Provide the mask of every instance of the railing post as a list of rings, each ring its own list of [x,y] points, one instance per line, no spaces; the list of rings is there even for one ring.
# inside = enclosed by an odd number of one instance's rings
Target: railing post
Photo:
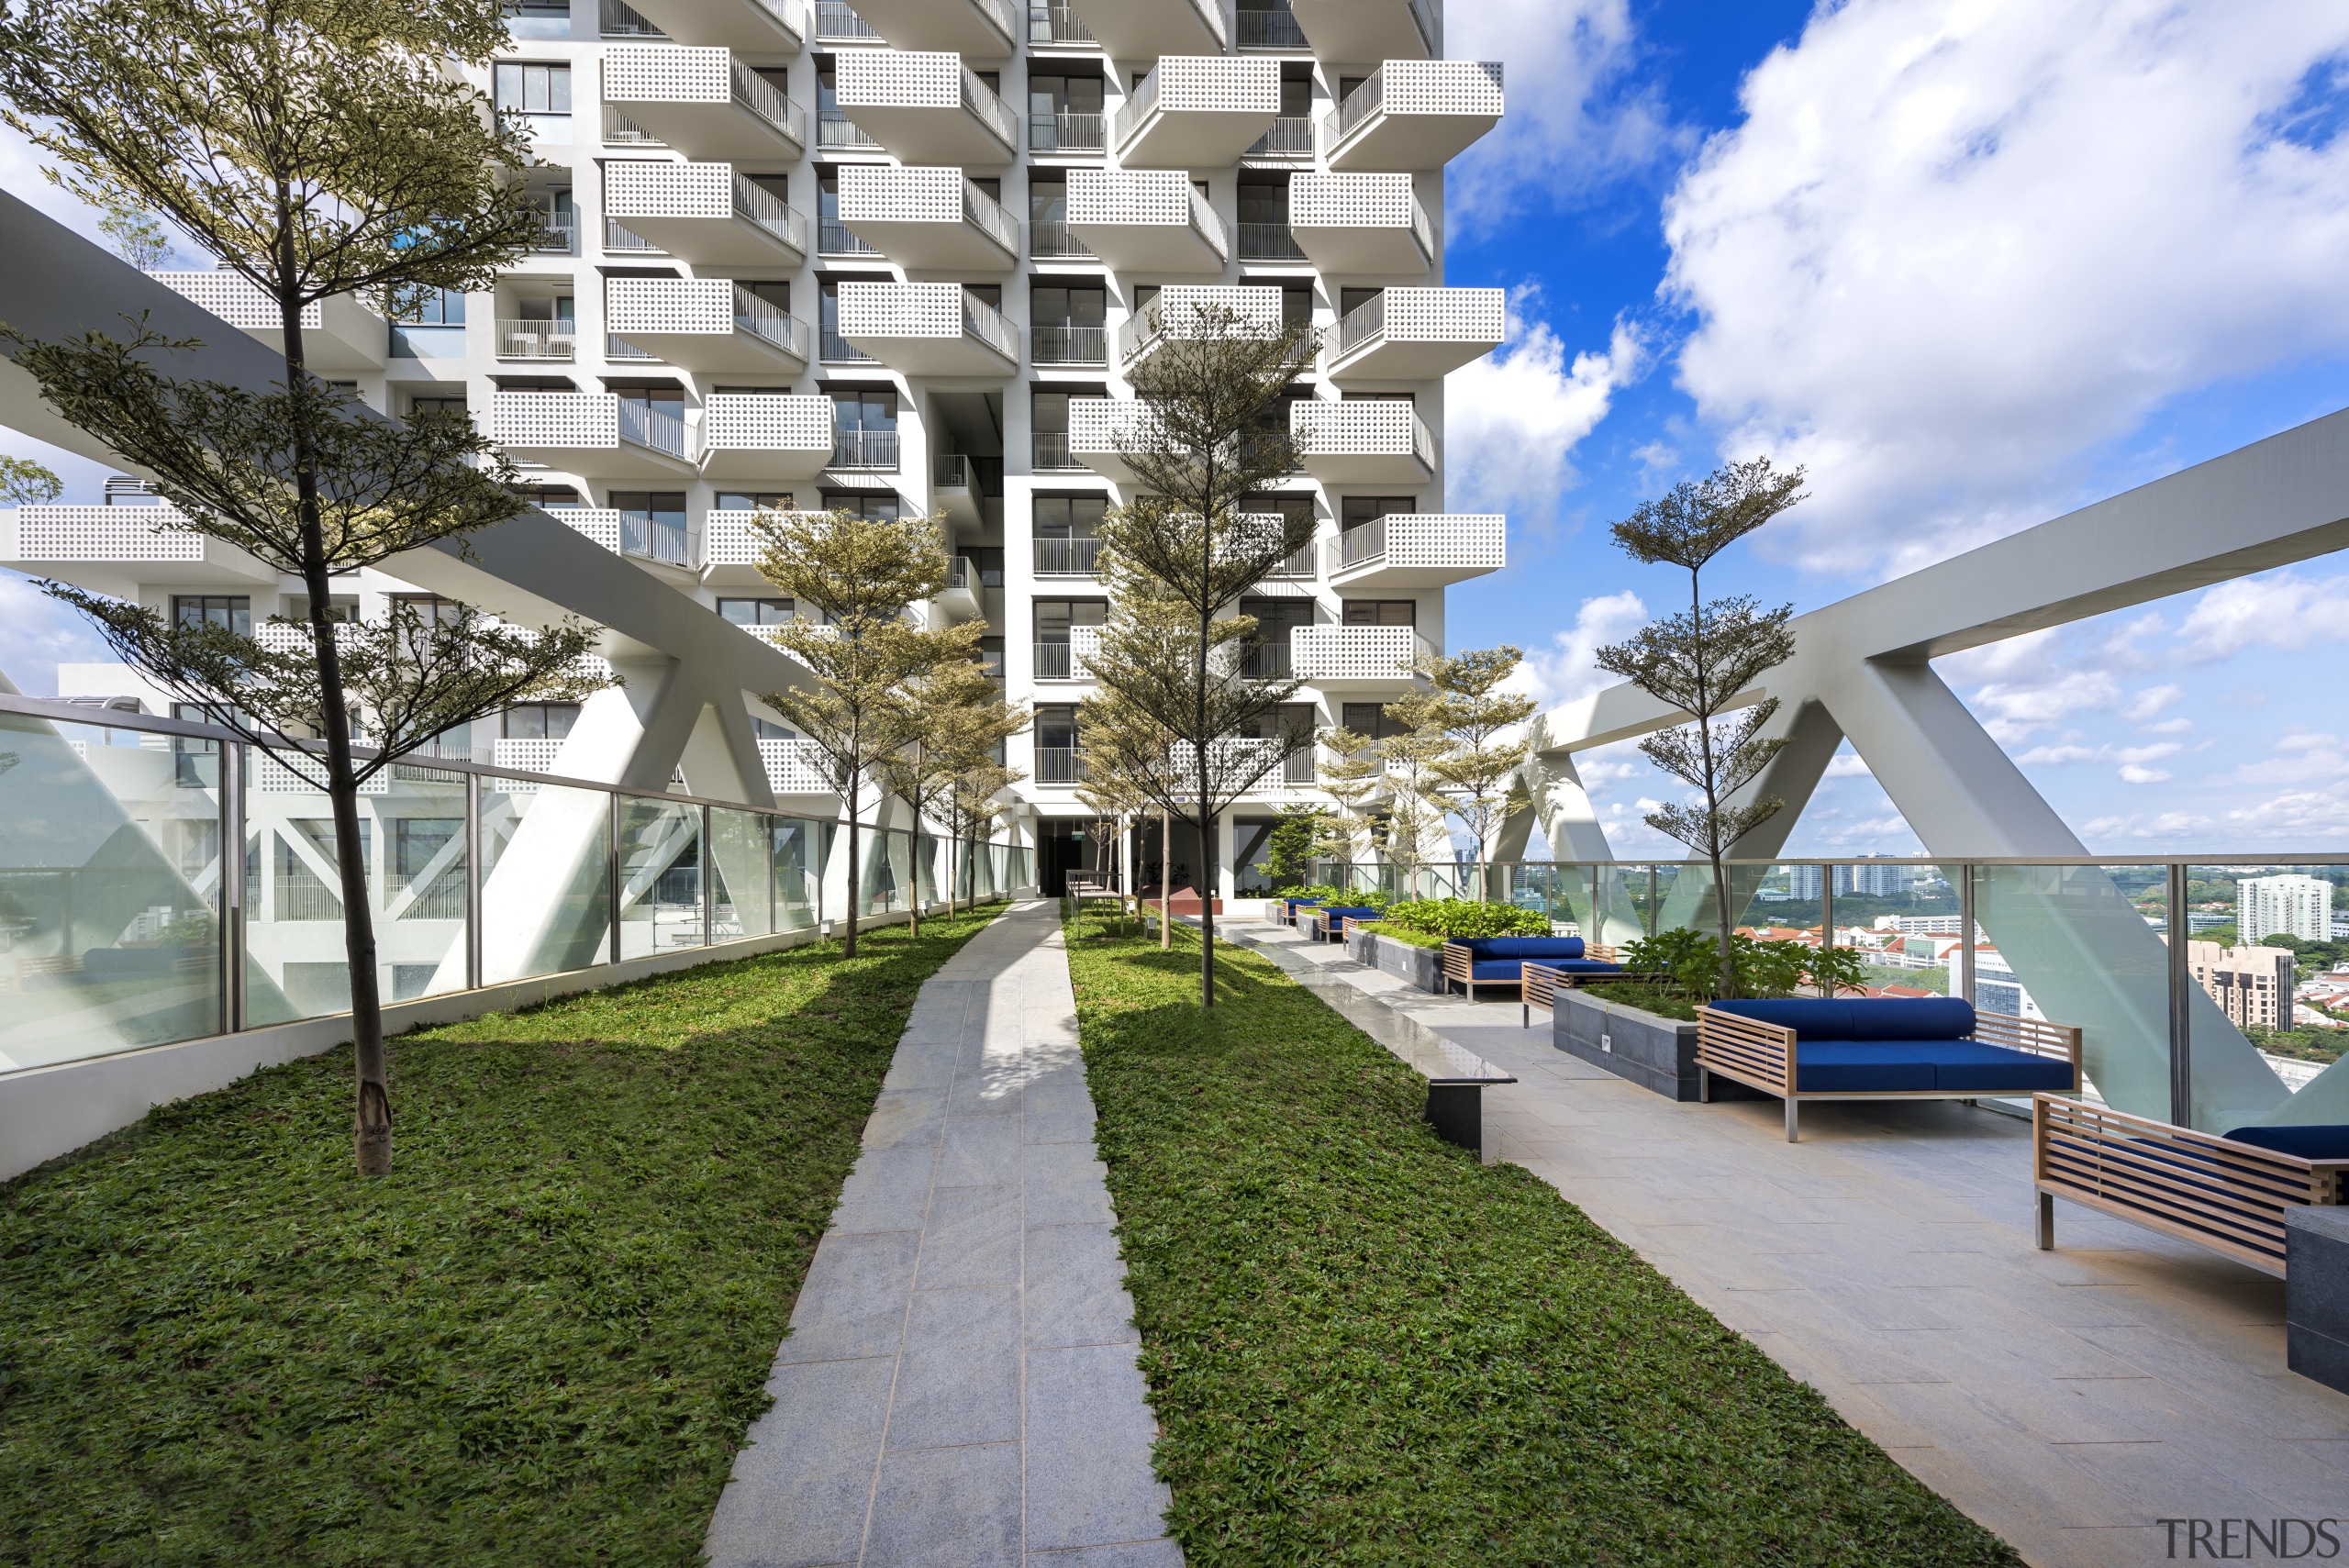
[[[245,908],[247,900],[246,848],[245,749],[239,742],[219,742],[220,772],[221,899],[219,951],[221,963],[220,1021],[223,1032],[241,1031],[246,1026]]]
[[[1976,867],[1970,863],[1961,864],[1960,911],[1960,969],[1962,999],[1969,1006],[1975,1005],[1976,960],[1975,938],[1976,920]]]
[[[465,985],[470,990],[482,987],[484,968],[484,926],[482,906],[485,892],[486,876],[482,855],[480,774],[468,772],[465,776],[467,896],[465,937]]]
[[[2192,1095],[2190,998],[2192,983],[2188,948],[2191,923],[2187,914],[2188,870],[2186,862],[2177,860],[2165,864],[2167,993],[2167,1015],[2170,1054],[2170,1118],[2172,1124],[2184,1128],[2192,1126]],[[2292,1000],[2288,995],[2281,999],[2284,1021],[2290,1022]]]
[[[623,884],[620,862],[620,795],[614,791],[607,793],[607,895],[609,906],[607,952],[607,962],[616,965],[621,959],[621,897]]]
[[[1822,953],[1834,946],[1834,929],[1832,910],[1832,865],[1823,865],[1821,869]]]
[[[1659,873],[1657,863],[1650,862],[1648,873],[1648,896],[1643,920],[1646,936],[1652,940],[1656,936],[1659,921],[1658,899]]]
[[[701,824],[699,851],[700,873],[699,877],[702,916],[701,945],[706,948],[712,945],[714,922],[714,881],[715,859],[711,836],[712,817],[710,806],[704,804],[700,808]]]

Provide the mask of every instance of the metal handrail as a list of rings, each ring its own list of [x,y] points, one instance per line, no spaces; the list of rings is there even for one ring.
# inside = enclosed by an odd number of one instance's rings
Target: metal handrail
[[[1164,331],[1163,296],[1154,296],[1138,310],[1132,313],[1120,327],[1119,342],[1121,361],[1130,361],[1136,358]]]
[[[1317,574],[1315,557],[1316,546],[1309,540],[1297,550],[1276,564],[1267,574],[1270,578],[1314,578]]]
[[[623,511],[620,515],[620,553],[650,559],[668,564],[691,568],[690,533],[685,525],[663,522],[642,514]]]
[[[688,452],[688,433],[682,418],[625,397],[618,403],[618,432],[621,439],[683,460]]]
[[[1047,114],[1030,112],[1030,150],[1040,151],[1097,153],[1105,150],[1104,132],[1108,118],[1101,113],[1057,111]]]
[[[1337,351],[1341,356],[1384,331],[1384,295],[1383,291],[1351,312],[1339,322],[1339,343]]]
[[[1189,0],[1193,11],[1205,25],[1214,39],[1219,50],[1230,47],[1230,39],[1223,20],[1221,7],[1215,0]]]
[[[807,250],[807,219],[804,214],[790,206],[739,172],[732,174],[733,197],[736,213],[802,252]]]
[[[818,145],[825,148],[880,148],[880,142],[841,110],[834,110],[819,113],[818,121]]]
[[[604,220],[603,249],[607,252],[667,254],[663,248],[627,228],[616,219],[607,217]]]
[[[1153,67],[1134,87],[1126,103],[1118,110],[1113,122],[1114,141],[1121,148],[1142,120],[1154,106],[1159,93],[1159,71]]]
[[[802,359],[807,357],[804,325],[738,284],[733,287],[734,322],[738,329],[746,330]]]
[[[1266,132],[1246,150],[1246,156],[1312,156],[1315,150],[1312,119],[1308,117],[1277,117]]]
[[[965,290],[962,295],[964,331],[983,339],[1017,364],[1020,358],[1018,339],[1010,325],[996,310]]]
[[[1031,362],[1040,365],[1107,365],[1107,329],[1103,327],[1046,324],[1031,326]]]
[[[1031,468],[1038,471],[1050,472],[1081,471],[1086,466],[1071,457],[1069,447],[1070,437],[1068,431],[1033,431],[1031,435]]]
[[[540,213],[541,236],[534,241],[533,250],[540,253],[572,254],[576,250],[576,213]]]
[[[774,17],[785,29],[803,40],[809,31],[806,7],[801,0],[753,0],[757,5]]]
[[[1097,40],[1074,9],[1063,4],[1031,4],[1029,8],[1029,39],[1030,43],[1097,45]]]
[[[958,453],[940,453],[933,456],[932,472],[932,486],[939,489],[968,489],[972,487],[970,463],[966,455]],[[964,558],[957,557],[957,562],[962,562]]]
[[[1306,261],[1306,255],[1297,242],[1287,221],[1268,223],[1242,221],[1239,224],[1240,237],[1239,258],[1243,261]]]
[[[558,360],[569,361],[575,356],[576,324],[570,320],[500,318],[495,322],[497,357]]]
[[[1034,539],[1034,570],[1038,575],[1088,576],[1096,574],[1102,540],[1094,537],[1074,537],[1063,539],[1042,538]]]
[[[999,203],[981,190],[967,176],[963,183],[965,218],[977,224],[1015,257],[1020,250],[1018,224]]]
[[[1008,149],[1017,149],[1019,143],[1019,118],[999,95],[985,86],[966,65],[961,71],[963,105],[965,108],[980,116]]]
[[[834,449],[830,466],[841,468],[896,469],[899,462],[899,433],[893,429],[836,428],[834,432]]]
[[[804,148],[808,140],[805,113],[739,59],[729,61],[732,93],[737,101]]]
[[[881,39],[882,35],[862,17],[843,0],[816,0],[816,29],[818,38],[823,39]]]
[[[867,363],[877,362],[873,355],[848,342],[835,325],[827,325],[820,329],[820,358],[824,362],[840,363]]]
[[[1431,263],[1436,259],[1437,251],[1430,219],[1415,192],[1411,198],[1410,213],[1412,233]]]
[[[1308,41],[1286,0],[1257,0],[1255,5],[1242,6],[1235,11],[1236,29],[1235,44],[1241,48],[1304,49]]]
[[[1030,257],[1039,259],[1091,258],[1094,252],[1074,236],[1070,225],[1063,221],[1031,220],[1030,227]]]
[[[1333,573],[1348,569],[1385,555],[1386,549],[1386,519],[1383,517],[1341,532],[1338,539],[1330,542],[1330,569]]]
[[[1036,769],[1034,781],[1041,784],[1064,784],[1083,782],[1086,775],[1080,751],[1074,748],[1050,748],[1039,746],[1034,749]]]
[[[1431,58],[1441,58],[1442,50],[1440,26],[1429,0],[1408,0],[1407,7],[1414,21],[1428,55]]]
[[[603,126],[602,139],[607,145],[666,146],[658,137],[629,118],[612,104],[605,104],[603,110]]]
[[[1034,673],[1037,680],[1070,680],[1074,678],[1074,646],[1069,642],[1039,642],[1034,645]]]
[[[605,38],[667,38],[663,30],[620,0],[600,0],[598,36]]]
[[[826,217],[818,221],[818,253],[825,255],[880,255],[879,250],[849,228],[837,217]]]
[[[1218,254],[1219,259],[1228,261],[1230,257],[1230,249],[1220,220],[1210,205],[1196,187],[1188,187],[1190,224],[1193,228]]]
[[[1383,101],[1383,67],[1366,77],[1358,87],[1342,101],[1331,117],[1332,143],[1341,139],[1364,118],[1378,110]]]
[[[1021,36],[1017,15],[1008,0],[974,0],[977,5],[1000,29],[1007,42],[1015,41]]]

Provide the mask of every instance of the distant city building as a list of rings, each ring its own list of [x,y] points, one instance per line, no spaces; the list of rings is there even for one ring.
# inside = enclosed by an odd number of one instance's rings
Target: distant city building
[[[1798,865],[1788,868],[1788,897],[1797,900],[1817,900],[1820,895],[1823,882],[1821,867],[1815,865]]]
[[[2216,1001],[2228,1018],[2239,1027],[2254,1026],[2271,1029],[2284,1028],[2293,992],[2295,956],[2289,950],[2253,946],[2221,949],[2218,943],[2188,940],[2188,968],[2195,981]]]
[[[2325,940],[2332,937],[2332,883],[2300,873],[2242,880],[2237,886],[2237,923],[2239,941],[2248,945],[2277,933],[2310,940]]]
[[[1972,1004],[1980,1012],[2043,1021],[2045,1016],[1998,949],[1977,941],[1975,950],[1975,982]],[[1964,950],[1961,943],[1949,944],[1944,959],[1949,995],[1964,996]]]
[[[1955,937],[1961,934],[1961,915],[1953,915],[1918,917],[1884,915],[1875,917],[1874,926],[1877,930],[1893,930],[1910,935],[1941,935]]]

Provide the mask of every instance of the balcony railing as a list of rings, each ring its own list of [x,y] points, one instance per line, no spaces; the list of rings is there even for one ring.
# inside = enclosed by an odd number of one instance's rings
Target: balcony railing
[[[1506,520],[1502,516],[1404,513],[1377,518],[1345,530],[1327,546],[1327,562],[1332,575],[1373,563],[1414,568],[1498,569],[1506,563]]]
[[[967,178],[963,182],[965,219],[978,226],[1012,255],[1019,254],[1019,226],[1001,205]]]
[[[962,95],[963,107],[985,121],[1007,147],[1017,148],[1019,140],[1019,117],[998,95],[985,85],[966,65],[961,70]]]
[[[1367,561],[1384,557],[1386,548],[1387,518],[1382,517],[1343,531],[1330,546],[1330,562],[1333,572],[1346,570]]]
[[[1033,151],[1073,153],[1098,153],[1105,150],[1106,117],[1099,113],[1056,112],[1030,114],[1030,149]]]
[[[1283,117],[1275,119],[1267,132],[1247,150],[1246,156],[1312,156],[1315,151],[1313,123],[1309,117]]]
[[[666,39],[667,35],[658,27],[619,0],[600,0],[599,36],[607,39],[626,39],[634,38]]]
[[[1038,365],[1107,366],[1107,328],[1097,326],[1041,325],[1031,327],[1031,362]]]
[[[1249,645],[1241,662],[1241,673],[1246,678],[1259,680],[1281,680],[1290,677],[1292,667],[1291,651],[1286,639],[1256,640]]]
[[[1070,456],[1069,433],[1064,431],[1032,431],[1032,447],[1031,468],[1038,472],[1085,472],[1087,466]]]
[[[941,453],[933,455],[932,474],[933,488],[965,490],[972,488],[972,473],[969,460],[966,455],[956,453]],[[957,557],[958,567],[963,558]]]
[[[966,556],[955,556],[951,562],[947,586],[951,590],[974,591],[979,585],[979,579],[975,567]]]
[[[820,331],[820,358],[824,362],[843,363],[875,363],[873,356],[850,342],[841,335],[836,325],[825,325]]]
[[[1272,6],[1243,6],[1236,11],[1235,43],[1237,47],[1289,50],[1300,50],[1308,47],[1307,40],[1288,5],[1283,4]]]
[[[618,404],[618,432],[621,439],[683,460],[688,453],[687,429],[680,417],[624,397]]]
[[[1127,101],[1118,111],[1113,121],[1113,138],[1121,146],[1154,106],[1159,92],[1159,72],[1154,68],[1137,83]]]
[[[1339,342],[1337,351],[1341,356],[1384,331],[1386,297],[1383,291],[1346,315],[1339,324]]]
[[[739,284],[733,289],[734,324],[738,329],[747,331],[803,360],[807,357],[807,331],[804,323],[789,316]]]
[[[577,241],[576,214],[572,212],[540,213],[541,232],[535,238],[532,248],[537,253],[572,254],[575,252]]]
[[[661,247],[628,229],[616,219],[605,217],[603,248],[607,253],[667,254]]]
[[[1303,261],[1308,259],[1297,244],[1287,222],[1258,222],[1241,221],[1239,225],[1239,258],[1243,261]]]
[[[644,146],[655,147],[666,145],[650,131],[630,119],[615,106],[607,104],[603,108],[603,142],[611,145]]]
[[[834,450],[830,466],[837,468],[896,470],[899,461],[899,433],[893,429],[835,428]]]
[[[1382,106],[1384,92],[1384,70],[1374,72],[1351,94],[1344,98],[1331,117],[1333,144]]]
[[[735,211],[744,218],[804,253],[807,248],[807,229],[806,214],[785,206],[778,197],[737,171],[731,178]]]
[[[1317,575],[1315,545],[1308,541],[1275,566],[1267,576],[1275,579],[1314,579]]]
[[[657,357],[615,334],[607,333],[606,359],[615,361],[655,361]]]
[[[1017,364],[1020,357],[1017,335],[1008,321],[994,308],[966,291],[963,295],[963,315],[965,332],[985,342]]]
[[[1041,681],[1065,681],[1074,679],[1074,646],[1066,642],[1039,642],[1034,645],[1035,679]]]
[[[1031,220],[1030,225],[1031,259],[1091,259],[1094,253],[1077,239],[1066,221]]]
[[[1085,775],[1080,751],[1074,748],[1039,746],[1034,749],[1035,767],[1035,782],[1041,784],[1071,784],[1083,782]]]
[[[1097,538],[1079,537],[1061,539],[1043,538],[1033,540],[1036,574],[1043,576],[1089,576],[1095,574],[1102,541]]]
[[[571,320],[499,319],[495,323],[497,354],[499,358],[571,361],[574,358],[576,347],[576,323]]]
[[[825,256],[856,255],[880,255],[879,250],[857,235],[836,217],[825,217],[818,221],[818,251]]]
[[[819,112],[818,123],[818,147],[878,150],[881,143],[841,111],[834,109]]]
[[[793,104],[763,77],[738,58],[730,61],[732,94],[736,101],[804,148],[808,140],[806,112]]]
[[[883,41],[882,35],[862,17],[843,0],[816,0],[816,35],[821,40],[840,40]]]
[[[622,511],[619,519],[620,553],[690,569],[693,565],[690,533],[685,524],[653,518],[642,514]]]
[[[1031,3],[1029,6],[1029,41],[1033,44],[1073,45],[1097,45],[1097,40],[1074,10],[1065,5]]]

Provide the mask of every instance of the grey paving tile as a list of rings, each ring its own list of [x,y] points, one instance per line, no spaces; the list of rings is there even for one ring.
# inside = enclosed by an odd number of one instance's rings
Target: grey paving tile
[[[935,1146],[863,1151],[844,1184],[841,1197],[832,1218],[831,1229],[841,1232],[920,1229],[938,1153]]]
[[[1009,1286],[916,1292],[909,1316],[905,1353],[901,1356],[886,1440],[891,1451],[1011,1440],[1020,1438],[1019,1292]]]
[[[942,1087],[914,1089],[885,1089],[878,1097],[863,1132],[863,1146],[866,1151],[935,1146],[940,1139],[947,1104],[947,1090]]]
[[[1116,1237],[1108,1223],[1029,1227],[1025,1232],[1025,1342],[1031,1348],[1108,1343],[1137,1340]]]
[[[1018,1285],[1020,1281],[1021,1190],[1015,1183],[996,1185],[934,1188],[921,1243],[915,1287],[921,1291],[983,1285]]]
[[[1028,1222],[1031,1227],[1114,1223],[1115,1218],[1105,1185],[1099,1177],[1050,1173],[1041,1176],[1031,1172],[1022,1183]],[[1029,1145],[1029,1152],[1079,1147],[1074,1145]]]
[[[819,1242],[792,1315],[791,1330],[777,1353],[779,1364],[896,1354],[901,1342],[915,1271],[919,1232],[904,1230],[865,1233],[829,1233]]]
[[[1007,1442],[885,1454],[880,1466],[864,1558],[874,1568],[1018,1568],[1021,1558],[1020,1503],[1021,1444]]]
[[[752,1425],[714,1514],[705,1545],[714,1568],[807,1568],[854,1561],[862,1546],[895,1362],[882,1359],[783,1368],[768,1384],[776,1403]]]
[[[1054,1551],[1031,1551],[1026,1558],[1027,1568],[1182,1568],[1185,1560],[1178,1545],[1168,1538],[1156,1540],[1121,1543]]]
[[[1133,1344],[1033,1351],[1027,1356],[1027,1540],[1031,1550],[1147,1540],[1164,1534],[1163,1517],[1171,1495],[1152,1473],[1150,1459],[1154,1432]]]
[[[952,1040],[900,1043],[884,1080],[884,1090],[947,1089],[951,1084],[958,1050]]]
[[[957,1117],[946,1122],[935,1184],[941,1187],[1008,1184],[1019,1182],[1022,1173],[1022,1129],[1018,1119],[999,1117]]]
[[[1020,1113],[1023,1108],[1023,1088],[1016,1070],[991,1062],[985,1070],[974,1073],[959,1073],[950,1094],[948,1113],[951,1118],[1013,1116]]]

